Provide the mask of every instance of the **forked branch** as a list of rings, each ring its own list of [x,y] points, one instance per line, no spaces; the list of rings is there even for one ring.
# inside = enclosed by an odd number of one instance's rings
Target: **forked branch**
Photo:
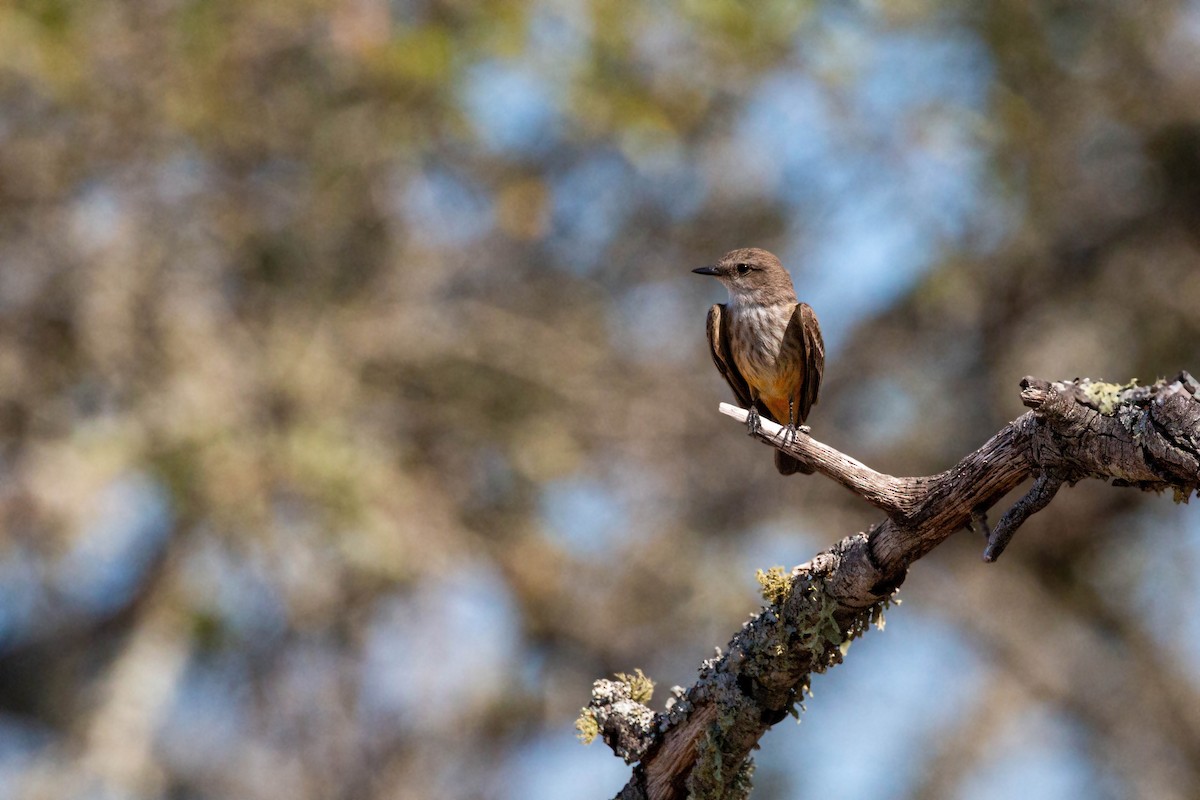
[[[1026,479],[1036,479],[1030,491],[1003,515],[989,535],[984,558],[994,562],[1023,522],[1047,505],[1060,487],[1089,477],[1158,492],[1169,490],[1183,502],[1200,487],[1200,384],[1187,373],[1144,387],[1082,380],[1051,382],[1026,377],[1021,383],[1022,402],[1030,409],[949,470],[929,477],[897,477],[881,474],[803,433],[785,444],[778,426],[763,419],[758,437],[796,457],[885,512],[886,519],[866,532],[845,538],[771,587],[774,602],[748,621],[730,642],[728,652],[703,663],[698,681],[688,690],[677,689],[665,712],[653,714],[643,705],[634,703],[635,714],[615,708],[612,682],[604,681],[580,721],[602,719],[605,738],[627,761],[639,763],[619,798],[653,800],[736,798],[749,796],[750,752],[768,728],[796,710],[812,674],[840,662],[844,643],[863,633],[904,579],[908,566],[963,527],[986,529],[986,511]],[[721,411],[744,421],[746,411],[722,403]]]

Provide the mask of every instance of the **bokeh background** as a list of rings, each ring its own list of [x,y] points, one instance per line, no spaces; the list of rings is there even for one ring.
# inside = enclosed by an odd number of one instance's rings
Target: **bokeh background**
[[[828,347],[825,391],[810,420],[816,436],[879,469],[906,475],[941,471],[1018,414],[1021,376],[1144,381],[1200,367],[1200,2],[632,2],[628,0],[148,0],[132,3],[32,0],[0,6],[0,797],[24,799],[278,798],[555,800],[612,797],[630,774],[603,746],[577,743],[572,725],[594,679],[641,666],[665,688],[693,680],[697,666],[759,605],[754,569],[799,563],[879,515],[826,479],[778,477],[767,450],[715,410],[730,394],[709,362],[702,320],[721,287],[688,271],[739,245],[777,251],[821,319]],[[982,541],[962,533],[915,566],[883,631],[856,642],[845,665],[817,679],[803,721],[771,730],[758,757],[756,798],[1192,798],[1200,795],[1200,621],[1193,592],[1200,565],[1200,507],[1101,485],[1077,485],[1030,522],[998,565],[981,564]]]

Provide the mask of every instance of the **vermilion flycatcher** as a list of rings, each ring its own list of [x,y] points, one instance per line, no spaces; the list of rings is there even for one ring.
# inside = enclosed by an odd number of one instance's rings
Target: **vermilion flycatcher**
[[[786,420],[786,436],[795,437],[798,424],[803,423],[816,402],[824,365],[824,347],[817,319],[811,307],[797,300],[791,277],[775,255],[755,247],[729,251],[714,265],[693,269],[695,273],[714,276],[728,288],[730,303],[713,305],[707,317],[707,332],[713,361],[732,389],[739,403],[750,411],[748,423],[752,433],[756,430],[759,414],[781,424]],[[812,472],[791,456],[776,449],[774,462],[780,474],[789,475],[798,471]]]

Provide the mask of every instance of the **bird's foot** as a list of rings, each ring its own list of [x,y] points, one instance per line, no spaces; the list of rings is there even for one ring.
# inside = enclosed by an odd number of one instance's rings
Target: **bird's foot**
[[[798,431],[797,427],[793,423],[789,423],[785,425],[780,433],[780,442],[784,447],[789,446],[795,442]]]
[[[804,425],[797,426],[793,423],[788,423],[782,430],[780,434],[781,445],[787,446],[794,444],[799,434],[803,434],[807,435],[811,433],[811,427]]]
[[[748,412],[746,422],[748,435],[753,436],[757,436],[761,430],[761,418],[759,412],[755,407],[751,406]]]

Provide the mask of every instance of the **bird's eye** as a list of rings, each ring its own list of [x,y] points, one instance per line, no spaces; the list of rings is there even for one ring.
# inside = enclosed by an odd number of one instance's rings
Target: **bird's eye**
[[[739,275],[745,275],[751,270],[750,266],[744,263],[738,263],[735,268]]]

